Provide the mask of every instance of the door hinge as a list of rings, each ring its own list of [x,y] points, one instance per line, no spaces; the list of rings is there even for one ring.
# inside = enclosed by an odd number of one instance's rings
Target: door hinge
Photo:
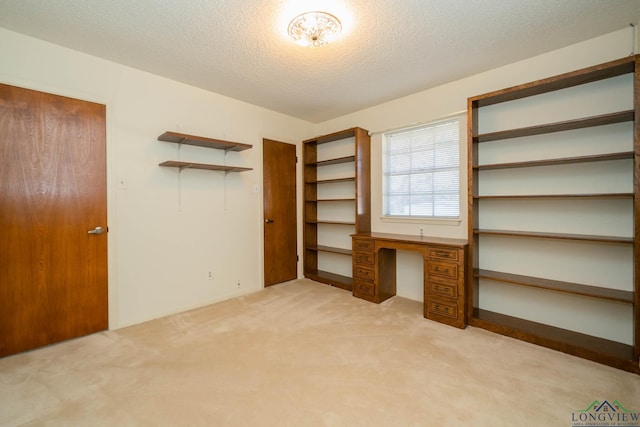
[[[296,156],[296,165],[298,162],[298,156]]]
[[[296,261],[299,262],[299,255],[296,255]]]

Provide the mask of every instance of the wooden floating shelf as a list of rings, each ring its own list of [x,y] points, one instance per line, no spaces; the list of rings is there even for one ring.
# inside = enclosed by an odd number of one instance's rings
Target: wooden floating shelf
[[[633,292],[580,284],[553,280],[501,272],[481,269],[476,269],[474,272],[474,277],[500,282],[566,293],[625,303],[633,303]]]
[[[552,239],[565,240],[586,241],[606,243],[612,243],[633,244],[635,239],[629,237],[609,236],[589,235],[576,234],[554,233],[541,232],[521,231],[500,230],[474,229],[474,234],[481,235],[492,235],[510,237],[524,237],[533,238]]]
[[[490,170],[532,167],[549,166],[570,164],[587,163],[607,161],[633,159],[635,154],[631,151],[627,152],[611,153],[603,154],[582,156],[554,159],[549,159],[515,162],[492,164],[475,165],[473,168],[479,170]]]
[[[252,168],[248,168],[231,166],[220,165],[210,164],[205,164],[189,162],[175,161],[166,161],[159,164],[159,166],[168,167],[173,167],[181,169],[196,169],[217,171],[232,172],[241,172],[253,170]]]
[[[196,146],[214,149],[219,149],[227,151],[242,151],[252,148],[252,145],[203,137],[175,132],[168,131],[156,138],[160,141]],[[250,168],[212,164],[177,161],[169,160],[159,164],[159,166],[168,167],[174,167],[180,170],[185,169],[195,169],[215,171],[234,172],[243,172],[253,170]]]
[[[158,137],[158,141],[163,141],[181,144],[204,147],[207,148],[220,149],[228,151],[243,151],[252,148],[252,145],[216,139],[192,135],[168,131]]]

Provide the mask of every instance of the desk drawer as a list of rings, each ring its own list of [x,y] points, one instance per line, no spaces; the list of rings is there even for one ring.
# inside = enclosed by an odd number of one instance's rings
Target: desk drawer
[[[374,250],[374,241],[369,239],[355,239],[354,237],[353,242],[353,249],[356,251],[368,251],[373,252]]]
[[[428,263],[428,270],[429,274],[434,275],[445,277],[451,279],[457,280],[458,276],[458,265],[450,263],[442,262],[436,262],[432,261]]]
[[[457,319],[458,313],[457,304],[443,301],[435,299],[433,300],[430,299],[428,303],[428,309],[429,313],[435,314],[451,318],[452,319]]]
[[[457,298],[458,295],[457,284],[453,283],[444,283],[429,281],[428,288],[429,294],[436,294],[442,296],[453,298]]]
[[[374,281],[375,277],[374,269],[370,267],[359,265],[354,265],[354,277],[367,280]]]
[[[450,260],[454,261],[458,261],[459,257],[458,256],[458,249],[438,248],[428,248],[428,256],[431,258],[436,258]]]
[[[375,257],[373,252],[361,252],[355,251],[354,254],[355,262],[361,264],[365,264],[374,265],[375,261]]]
[[[375,287],[373,283],[359,280],[356,279],[354,282],[354,287],[353,292],[355,297],[366,297],[373,298],[375,295]]]

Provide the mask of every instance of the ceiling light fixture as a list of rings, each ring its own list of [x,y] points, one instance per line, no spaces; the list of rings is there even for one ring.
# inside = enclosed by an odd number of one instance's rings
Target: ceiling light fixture
[[[297,16],[290,22],[288,29],[289,36],[293,38],[295,42],[303,46],[318,47],[325,45],[334,40],[338,37],[342,30],[342,24],[338,18],[328,13],[319,11],[313,11],[304,13]]]

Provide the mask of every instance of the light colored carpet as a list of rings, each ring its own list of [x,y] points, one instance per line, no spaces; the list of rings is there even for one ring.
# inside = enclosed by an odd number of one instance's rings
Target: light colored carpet
[[[378,306],[352,297],[350,293],[303,279],[278,285],[250,295],[124,329],[100,333],[0,360],[0,426],[438,426],[572,426],[571,412],[584,409],[595,400],[618,400],[628,409],[640,410],[640,376],[477,329],[460,330],[423,319],[421,303],[396,297]]]

